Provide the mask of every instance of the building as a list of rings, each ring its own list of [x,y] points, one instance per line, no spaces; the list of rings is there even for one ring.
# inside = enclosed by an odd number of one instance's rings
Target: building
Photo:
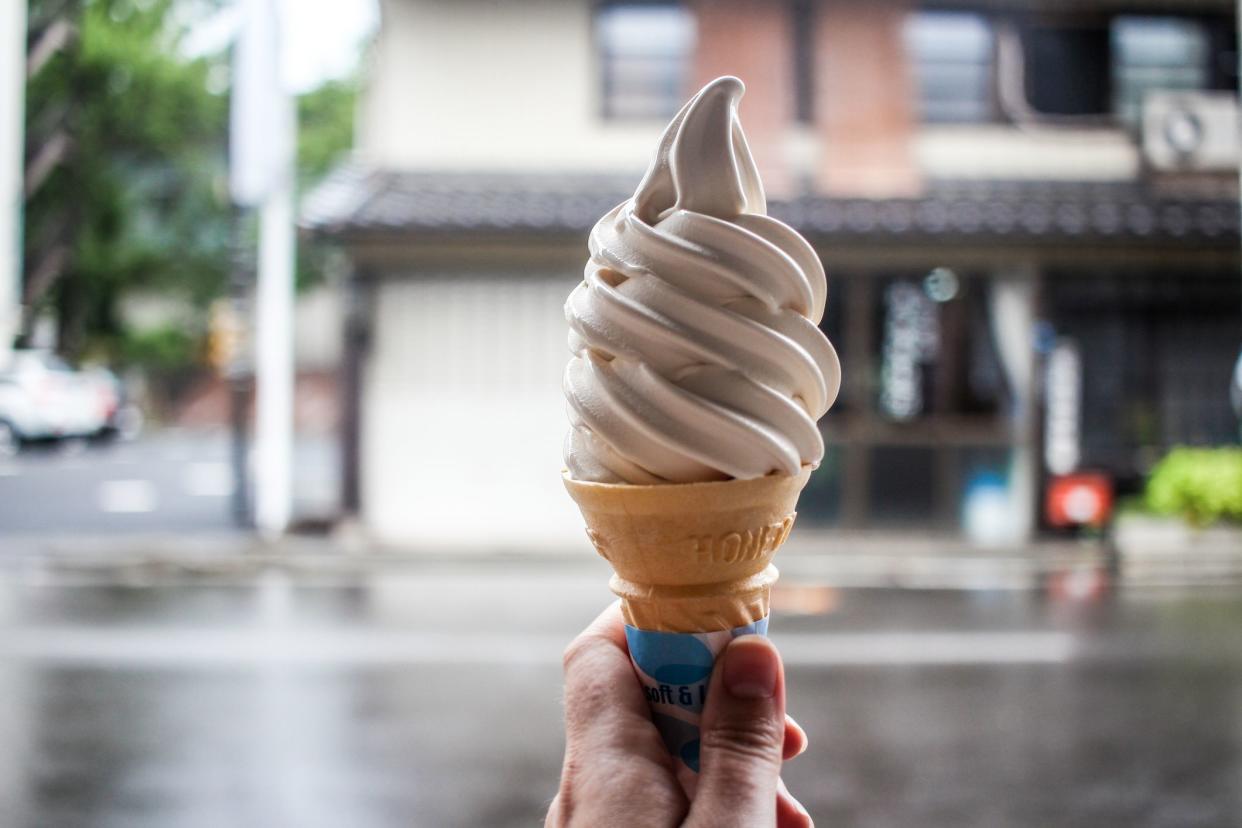
[[[830,297],[824,327],[842,355],[846,387],[822,425],[830,451],[800,503],[804,523],[959,533],[998,543],[1022,541],[1038,529],[1041,491],[1050,475],[1095,468],[1130,487],[1167,445],[1237,439],[1227,388],[1242,329],[1238,246],[1236,33],[1228,0],[970,0],[955,3],[858,0],[723,0],[677,3],[570,0],[385,0],[361,106],[356,155],[305,203],[305,226],[341,244],[354,264],[347,355],[346,501],[380,540],[428,545],[532,546],[576,537],[580,525],[557,477],[563,420],[558,381],[567,356],[561,306],[585,264],[585,234],[600,216],[631,193],[667,119],[694,88],[720,74],[738,74],[749,86],[741,114],[769,191],[771,210],[815,243],[828,269]]]

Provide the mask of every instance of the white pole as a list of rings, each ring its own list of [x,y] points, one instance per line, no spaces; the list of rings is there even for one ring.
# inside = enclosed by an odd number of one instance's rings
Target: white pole
[[[0,367],[7,361],[20,324],[20,291],[22,267],[22,231],[24,164],[24,108],[25,104],[27,11],[25,0],[0,0]]]
[[[280,20],[277,0],[244,0],[239,6],[242,17],[234,53],[234,84],[231,120],[230,188],[237,205],[258,208],[259,232],[256,303],[253,328],[256,392],[255,438],[253,456],[255,526],[264,538],[276,539],[288,528],[292,510],[293,410],[294,364],[292,337],[295,251],[294,224],[294,182],[296,118],[295,102],[282,83]]]
[[[279,537],[289,526],[292,508],[293,399],[294,383],[293,318],[295,255],[293,158],[285,157],[285,169],[276,175],[274,186],[259,210],[259,240],[255,332],[256,406],[254,467],[255,475],[255,523],[261,534],[270,539]],[[282,91],[276,103],[281,111],[277,114],[291,125],[296,117],[293,99]]]

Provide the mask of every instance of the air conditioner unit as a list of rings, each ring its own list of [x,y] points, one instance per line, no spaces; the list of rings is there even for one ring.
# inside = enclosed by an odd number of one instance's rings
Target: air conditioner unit
[[[1161,91],[1148,93],[1143,99],[1142,134],[1144,156],[1150,167],[1160,171],[1221,171],[1237,169],[1239,161],[1239,142],[1241,137],[1238,99],[1230,92],[1177,92]]]

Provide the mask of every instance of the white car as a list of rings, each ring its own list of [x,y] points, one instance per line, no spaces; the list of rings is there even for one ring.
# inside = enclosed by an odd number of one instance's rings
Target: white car
[[[0,453],[13,453],[22,441],[94,436],[107,427],[116,411],[118,401],[115,388],[92,377],[77,373],[51,352],[37,350],[17,350],[0,370]]]

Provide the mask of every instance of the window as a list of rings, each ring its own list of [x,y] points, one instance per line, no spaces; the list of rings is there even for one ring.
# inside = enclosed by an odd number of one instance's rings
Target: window
[[[990,283],[976,275],[960,275],[952,269],[937,267],[921,278],[896,278],[882,281],[873,310],[873,353],[878,357],[874,403],[879,416],[894,423],[910,423],[933,417],[994,417],[1006,407],[1009,392],[1004,367],[990,320]]]
[[[1212,37],[1206,25],[1199,21],[1170,17],[1117,16],[1112,21],[1077,25],[1029,25],[1021,30],[1025,95],[1031,110],[1038,115],[1102,118],[1110,114],[1123,124],[1137,125],[1144,97],[1149,91],[1207,89],[1211,84]]]
[[[1049,116],[1097,116],[1106,114],[1109,109],[1109,30],[1103,25],[1045,25],[1035,24],[1021,30],[1021,42],[1024,59],[1023,75],[1026,101],[1036,114]]]
[[[1113,109],[1119,120],[1130,125],[1138,124],[1144,94],[1154,90],[1185,90],[1202,89],[1208,86],[1209,51],[1208,33],[1202,25],[1194,21],[1174,18],[1121,16],[1113,20],[1111,29],[1113,96]]]
[[[906,21],[903,35],[917,83],[918,104],[923,120],[930,122],[981,122],[993,120],[995,110],[993,88],[994,43],[992,28],[986,19],[976,14],[944,12],[913,13]]]
[[[618,119],[667,119],[676,113],[684,98],[695,32],[693,16],[678,4],[607,3],[599,8],[596,19],[596,39],[600,52],[604,117]]]
[[[1242,284],[1229,272],[1137,271],[1132,268],[1122,272],[1073,270],[1049,270],[1046,275],[1046,312],[1058,335],[1077,341],[1081,358],[1081,466],[1105,469],[1137,487],[1151,461],[1176,445],[1213,445],[1237,441],[1238,420],[1229,406],[1227,384],[1238,350],[1237,332],[1242,324]]]

